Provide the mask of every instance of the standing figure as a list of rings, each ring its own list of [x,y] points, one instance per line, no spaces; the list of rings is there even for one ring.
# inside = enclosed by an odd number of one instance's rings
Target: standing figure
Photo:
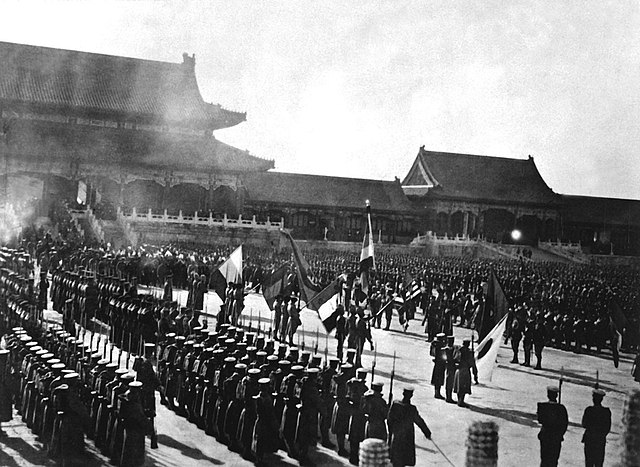
[[[470,343],[470,339],[463,340],[463,345],[459,350],[456,358],[457,368],[454,380],[454,391],[456,392],[458,399],[458,405],[461,407],[467,407],[467,405],[464,401],[466,395],[471,393],[471,370],[473,373],[476,385],[478,382],[478,373],[473,352],[469,347]]]
[[[586,467],[602,467],[604,460],[605,453],[606,437],[610,430],[611,426],[611,413],[610,409],[602,406],[602,402],[605,392],[599,389],[594,389],[592,394],[593,406],[587,407],[584,412],[582,419],[582,426],[586,429],[582,438],[582,443],[584,443],[585,463]]]
[[[0,424],[3,422],[8,422],[12,420],[12,411],[13,393],[11,389],[10,372],[10,366],[8,361],[8,357],[10,352],[9,350],[0,350]],[[0,426],[0,436],[5,435]]]
[[[545,325],[542,316],[540,315],[536,322],[533,332],[533,338],[534,350],[536,358],[536,364],[535,369],[542,369],[541,365],[542,359],[542,354],[547,338],[547,333]]]
[[[278,427],[270,385],[271,382],[269,378],[262,378],[258,380],[260,391],[259,395],[253,397],[256,408],[257,418],[255,424],[251,449],[258,465],[262,464],[266,455],[277,452],[279,447]]]
[[[133,366],[133,370],[137,373],[137,381],[141,382],[140,396],[141,402],[145,415],[149,418],[151,437],[151,448],[155,450],[158,446],[157,441],[157,434],[155,427],[154,420],[156,416],[156,399],[155,395],[156,391],[161,389],[160,381],[153,367],[152,358],[156,350],[156,345],[152,343],[146,343],[144,346],[144,357],[136,359]]]
[[[414,466],[416,462],[415,447],[415,433],[414,424],[419,427],[427,439],[431,439],[431,432],[426,423],[419,414],[417,408],[411,404],[411,399],[413,395],[413,388],[405,388],[403,391],[403,399],[400,401],[394,401],[390,407],[388,417],[389,439],[390,459],[394,467]]]
[[[452,396],[454,388],[456,370],[457,364],[456,366],[455,356],[458,350],[457,346],[454,345],[455,341],[455,336],[447,336],[447,345],[441,350],[444,354],[446,375],[445,378],[445,384],[446,402],[449,403],[456,403],[455,402]]]
[[[376,438],[386,441],[388,436],[386,425],[386,420],[388,413],[388,406],[382,395],[383,383],[375,382],[371,384],[371,390],[366,392],[362,400],[362,410],[366,416],[365,438]]]
[[[513,353],[513,357],[510,363],[519,363],[518,355],[519,351],[519,345],[522,338],[522,328],[518,317],[517,315],[512,318],[510,332],[511,341],[511,345]]]
[[[557,402],[559,388],[555,386],[548,386],[547,391],[548,402],[538,403],[537,414],[538,421],[542,426],[538,435],[540,442],[541,467],[557,467],[564,434],[568,426],[568,416],[565,406]]]
[[[445,381],[445,366],[444,355],[442,351],[445,345],[445,339],[446,335],[443,333],[438,333],[436,336],[436,340],[433,341],[430,348],[430,354],[433,358],[434,366],[432,372],[431,383],[434,387],[434,397],[437,399],[443,399],[441,392],[441,388]]]
[[[145,435],[151,433],[152,427],[149,418],[146,416],[141,398],[141,390],[144,384],[139,381],[135,381],[128,384],[128,391],[124,394],[121,415],[124,431],[123,447],[119,464],[120,467],[135,467],[144,465],[145,459]]]

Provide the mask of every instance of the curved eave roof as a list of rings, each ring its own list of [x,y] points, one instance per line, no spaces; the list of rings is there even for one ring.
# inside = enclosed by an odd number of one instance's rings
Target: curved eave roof
[[[404,213],[413,212],[413,207],[404,194],[399,183],[392,181],[369,180],[304,174],[297,174],[277,172],[264,172],[244,175],[242,179],[247,191],[247,201],[252,202],[282,204],[313,208],[327,208],[364,210],[366,199],[370,200],[372,211],[382,211]]]
[[[265,171],[274,167],[274,162],[253,156],[246,152],[207,136],[185,135],[148,131],[78,125],[48,122],[14,120],[9,125],[6,137],[10,155],[44,163],[48,160],[76,160],[85,163],[111,165],[115,167],[123,167],[130,166],[189,171],[210,171],[217,170],[236,173],[259,171]]]
[[[236,125],[246,119],[246,114],[227,110],[218,105],[206,103],[201,96],[195,75],[195,59],[185,55],[183,63],[171,63],[19,44],[0,42],[0,100],[11,104],[31,107],[55,109],[62,112],[135,118],[215,130]]]
[[[426,196],[437,198],[450,198],[463,200],[504,203],[520,203],[545,205],[560,203],[559,196],[550,189],[542,178],[532,158],[524,159],[515,159],[463,154],[427,151],[421,148],[416,162],[403,182],[403,186],[407,187],[423,185],[430,187]]]
[[[595,224],[600,227],[613,225],[626,226],[640,226],[640,200],[567,195],[562,195],[564,206],[564,220],[569,223],[574,223]]]

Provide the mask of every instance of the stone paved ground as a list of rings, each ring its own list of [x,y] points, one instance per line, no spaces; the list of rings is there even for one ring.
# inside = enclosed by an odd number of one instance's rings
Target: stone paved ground
[[[455,466],[464,466],[466,429],[473,420],[493,420],[500,426],[499,466],[530,466],[539,464],[538,425],[535,418],[536,402],[545,400],[546,385],[557,383],[560,374],[564,374],[562,401],[567,407],[571,422],[561,451],[560,466],[584,466],[581,438],[583,430],[580,425],[583,409],[591,403],[591,390],[595,381],[596,370],[599,370],[601,388],[608,392],[603,403],[612,409],[613,425],[608,440],[605,465],[612,466],[619,460],[622,411],[626,393],[637,385],[630,376],[632,356],[624,356],[619,368],[615,369],[610,358],[591,355],[582,355],[545,348],[542,371],[511,364],[511,350],[502,345],[492,380],[473,387],[473,394],[467,399],[471,407],[466,409],[434,399],[429,381],[432,364],[428,353],[429,347],[417,321],[413,321],[407,333],[401,331],[396,318],[391,331],[373,330],[373,336],[377,346],[376,377],[385,383],[385,398],[388,390],[394,350],[397,355],[394,395],[399,398],[403,385],[412,385],[415,389],[414,401],[433,432],[433,440]],[[251,465],[188,422],[159,405],[157,422],[160,448],[148,451],[146,466]],[[0,439],[0,465],[17,466],[52,465],[41,452],[41,445],[23,424],[16,419],[5,425],[9,436]],[[302,313],[307,349],[315,346],[317,327],[319,353],[324,353],[325,341],[329,343],[330,354],[334,354],[335,340],[331,337],[326,340],[316,313],[306,309]],[[434,444],[417,432],[417,466],[443,466],[450,465]],[[259,315],[262,329],[268,329],[269,310],[260,295],[250,295],[246,300],[245,325],[252,314],[254,328]],[[316,465],[349,465],[330,450],[319,447],[312,458]],[[295,461],[279,454],[270,459],[269,465],[297,465]],[[105,459],[89,449],[88,465],[106,465]],[[219,299],[210,292],[207,308],[212,314],[217,311]],[[364,367],[372,367],[373,353],[367,348],[363,358]],[[469,334],[469,330],[457,328],[458,341]],[[48,317],[58,319],[56,312],[49,312]],[[184,293],[178,292],[180,300],[184,300]]]

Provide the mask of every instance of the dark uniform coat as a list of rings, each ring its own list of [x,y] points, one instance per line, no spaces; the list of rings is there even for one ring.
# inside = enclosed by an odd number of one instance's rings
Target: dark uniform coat
[[[610,409],[599,405],[595,405],[586,408],[583,415],[582,424],[585,430],[582,440],[584,444],[585,458],[587,467],[595,467],[603,465],[605,451],[606,437],[610,430],[611,426],[611,413]]]
[[[415,447],[415,437],[414,424],[420,428],[426,437],[430,438],[431,432],[426,423],[419,414],[416,407],[412,404],[401,401],[394,401],[391,406],[388,416],[388,425],[390,434],[389,438],[390,458],[394,467],[401,466],[414,466],[416,462]]]

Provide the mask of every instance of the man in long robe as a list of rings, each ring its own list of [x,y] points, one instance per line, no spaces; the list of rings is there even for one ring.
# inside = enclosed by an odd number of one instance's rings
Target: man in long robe
[[[431,432],[426,423],[419,414],[417,408],[411,404],[411,399],[413,395],[413,388],[405,388],[403,391],[403,399],[400,401],[394,401],[390,408],[388,416],[389,439],[390,459],[394,467],[414,466],[416,462],[415,447],[415,433],[414,424],[419,427],[427,439],[431,439]]]

